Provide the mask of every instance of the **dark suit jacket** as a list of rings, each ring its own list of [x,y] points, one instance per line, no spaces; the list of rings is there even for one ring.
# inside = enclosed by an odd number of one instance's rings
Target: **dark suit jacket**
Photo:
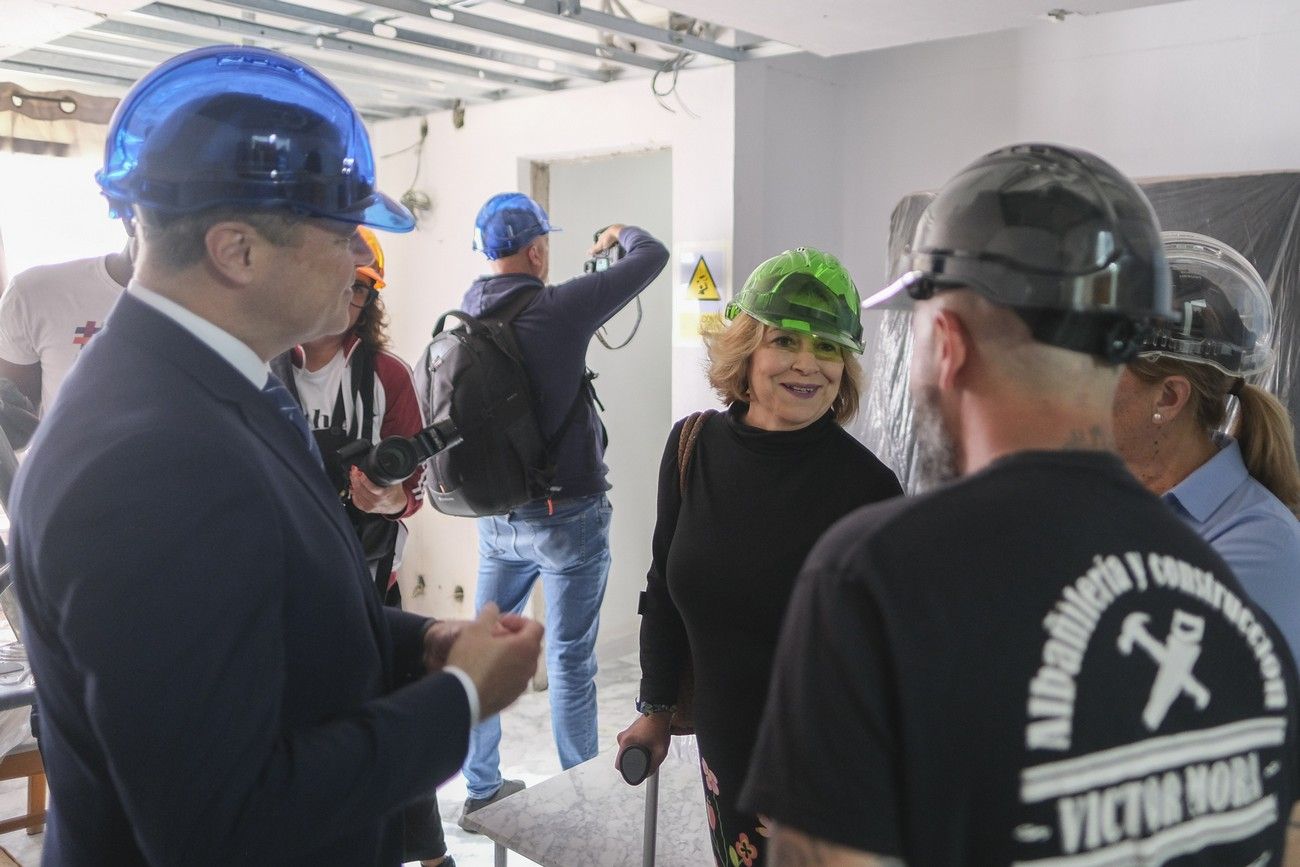
[[[395,865],[400,862],[400,808],[455,773],[466,754],[469,718],[465,690],[450,674],[420,678],[423,618],[380,607],[353,531],[338,500],[291,425],[245,377],[173,321],[127,294],[80,360],[38,433],[13,492],[13,565],[41,712],[41,744],[52,796],[44,859],[46,864],[230,864]]]

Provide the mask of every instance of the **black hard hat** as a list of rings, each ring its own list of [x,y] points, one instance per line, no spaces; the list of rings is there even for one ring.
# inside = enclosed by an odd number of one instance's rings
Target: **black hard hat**
[[[1163,253],[1158,222],[1146,197],[1132,181],[1097,156],[1077,149],[1041,144],[1023,144],[997,150],[972,163],[944,186],[922,216],[912,242],[895,266],[895,283],[865,301],[863,307],[881,306],[904,292],[913,299],[927,298],[944,289],[969,288],[997,304],[1015,309],[1042,342],[1119,361],[1130,359],[1152,322],[1173,319],[1169,270]]]

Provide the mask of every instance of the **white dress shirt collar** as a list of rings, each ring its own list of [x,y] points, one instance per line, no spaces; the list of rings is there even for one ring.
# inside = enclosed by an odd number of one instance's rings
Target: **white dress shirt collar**
[[[221,328],[172,300],[149,289],[133,278],[127,290],[132,296],[173,321],[215,352],[249,380],[260,391],[266,384],[270,369],[248,345]]]

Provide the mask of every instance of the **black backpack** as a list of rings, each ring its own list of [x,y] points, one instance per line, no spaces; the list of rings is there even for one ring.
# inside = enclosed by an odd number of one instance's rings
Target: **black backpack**
[[[554,495],[554,451],[585,401],[594,399],[590,372],[585,373],[574,402],[558,430],[547,439],[539,422],[538,407],[511,324],[542,290],[522,291],[497,313],[477,318],[456,309],[440,316],[418,368],[424,382],[418,383],[428,423],[450,419],[463,441],[431,457],[425,479],[428,499],[438,511],[455,516],[473,517],[504,514],[521,505]],[[457,318],[463,324],[446,330],[448,317]]]

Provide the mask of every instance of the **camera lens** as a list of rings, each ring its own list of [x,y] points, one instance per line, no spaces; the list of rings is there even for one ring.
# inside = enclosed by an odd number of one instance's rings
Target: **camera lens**
[[[374,461],[376,469],[385,477],[400,480],[411,474],[406,471],[410,463],[407,455],[398,449],[384,449],[376,451]]]
[[[382,486],[389,486],[403,481],[414,472],[416,461],[413,445],[403,437],[389,437],[373,448],[363,469],[373,482]]]

